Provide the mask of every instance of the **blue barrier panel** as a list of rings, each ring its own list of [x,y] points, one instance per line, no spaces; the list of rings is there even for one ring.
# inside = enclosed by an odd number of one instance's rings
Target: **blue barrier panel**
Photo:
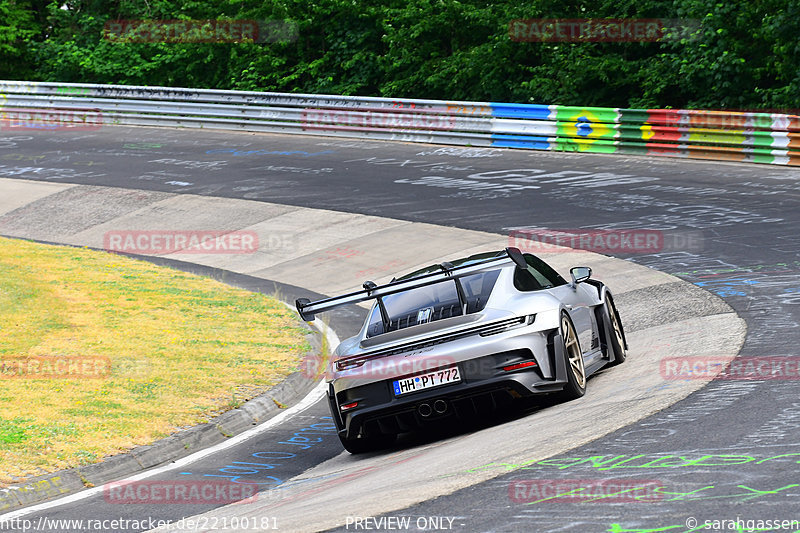
[[[491,134],[491,146],[501,147],[522,148],[545,150],[550,150],[551,146],[548,137],[513,135]]]
[[[554,106],[534,104],[491,103],[492,111],[492,116],[496,118],[514,118],[534,120],[550,120],[555,118],[555,111]]]

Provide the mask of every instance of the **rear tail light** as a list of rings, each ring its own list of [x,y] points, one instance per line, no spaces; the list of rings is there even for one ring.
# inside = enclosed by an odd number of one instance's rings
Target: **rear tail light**
[[[342,371],[363,366],[367,359],[363,359],[361,360],[352,360],[348,361],[348,360],[337,361],[336,365],[338,370]]]
[[[484,337],[501,333],[511,329],[525,325],[529,325],[534,323],[536,316],[536,314],[517,317],[496,325],[496,326],[483,329],[479,334]]]
[[[340,409],[342,412],[350,410],[358,406],[358,402],[354,402],[349,403],[345,404],[340,405]]]
[[[530,367],[534,367],[538,366],[536,361],[530,360],[502,367],[504,371],[511,371]]]

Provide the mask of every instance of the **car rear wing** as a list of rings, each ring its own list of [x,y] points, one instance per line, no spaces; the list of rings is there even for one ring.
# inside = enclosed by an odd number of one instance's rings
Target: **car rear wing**
[[[501,266],[511,260],[521,268],[527,268],[527,264],[520,250],[512,247],[508,247],[496,256],[482,261],[462,266],[454,267],[451,263],[444,262],[439,265],[441,271],[422,275],[406,280],[398,280],[379,286],[370,280],[363,283],[364,290],[313,302],[306,298],[297,298],[296,303],[297,310],[304,321],[313,321],[316,315],[346,305],[355,304],[373,299],[379,299],[385,296],[441,282],[450,279],[455,279]]]

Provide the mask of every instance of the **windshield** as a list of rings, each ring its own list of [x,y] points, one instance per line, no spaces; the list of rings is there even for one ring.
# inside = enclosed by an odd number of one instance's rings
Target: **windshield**
[[[462,315],[465,311],[458,294],[457,282],[461,284],[466,305],[466,315],[483,309],[498,277],[500,269],[465,276],[456,280],[450,279],[437,283],[386,296],[382,300],[388,316],[388,328],[384,327],[380,309],[377,305],[372,310],[367,331],[367,338],[388,332],[425,323]]]

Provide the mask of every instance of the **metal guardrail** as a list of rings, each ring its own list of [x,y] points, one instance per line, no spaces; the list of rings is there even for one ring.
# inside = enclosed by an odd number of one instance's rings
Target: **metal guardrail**
[[[791,114],[693,110],[633,109],[524,104],[401,99],[157,87],[36,82],[0,81],[0,128],[82,127],[95,129],[107,124],[221,129],[362,138],[489,147],[505,147],[578,152],[668,156],[800,166],[800,116]]]

